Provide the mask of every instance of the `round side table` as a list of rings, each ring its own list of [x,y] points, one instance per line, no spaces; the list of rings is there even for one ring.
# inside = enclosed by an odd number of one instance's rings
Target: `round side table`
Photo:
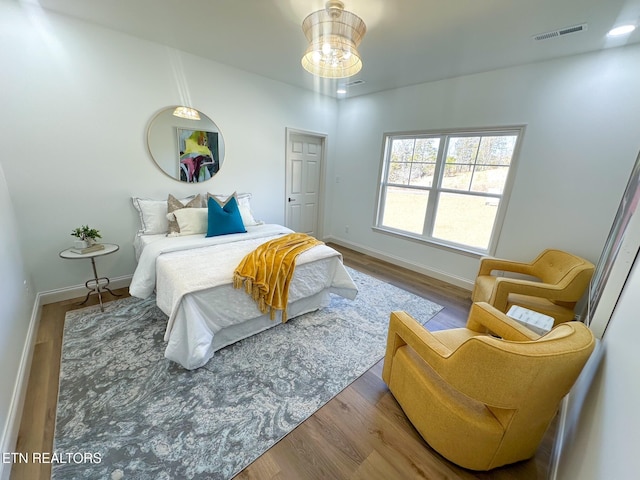
[[[91,260],[94,278],[84,283],[86,287],[89,291],[84,301],[80,303],[80,305],[85,304],[89,299],[90,295],[97,294],[99,299],[101,311],[104,311],[102,296],[103,291],[107,291],[114,296],[121,296],[113,293],[108,287],[110,280],[106,277],[98,277],[95,261],[96,257],[107,255],[115,252],[119,250],[119,246],[115,244],[111,244],[105,243],[103,249],[82,254],[74,252],[71,247],[60,252],[60,257],[66,259],[89,259]]]

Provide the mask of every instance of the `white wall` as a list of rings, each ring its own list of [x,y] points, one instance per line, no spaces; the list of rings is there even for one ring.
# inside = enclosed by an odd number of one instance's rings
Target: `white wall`
[[[0,435],[0,452],[10,452],[14,449],[26,383],[23,374],[29,367],[30,342],[26,341],[29,335],[30,320],[35,299],[33,286],[24,266],[24,259],[12,202],[8,190],[2,166],[0,164],[0,218],[2,218],[2,228],[0,232],[0,363]],[[0,462],[0,478],[5,478],[8,466]]]
[[[531,260],[543,249],[552,247],[569,250],[596,263],[603,246],[640,145],[638,127],[640,120],[640,46],[634,46],[424,84],[345,100],[339,106],[338,143],[329,182],[333,205],[329,234],[338,240],[436,274],[443,273],[451,281],[469,286],[477,272],[478,258],[456,254],[446,250],[372,231],[384,132],[410,131],[449,128],[487,127],[525,124],[526,128],[512,193],[496,255],[514,259]]]
[[[580,421],[568,440],[561,457],[556,478],[560,480],[599,480],[606,479],[629,480],[637,478],[637,446],[640,442],[640,417],[637,412],[640,401],[640,383],[637,378],[640,367],[640,351],[637,344],[640,331],[638,321],[640,282],[640,259],[636,259],[635,265],[626,284],[604,336],[603,343],[605,356],[583,405]]]
[[[166,198],[167,192],[179,195],[209,191],[221,193],[252,192],[256,217],[269,222],[284,223],[285,147],[285,127],[289,127],[329,134],[329,156],[331,158],[337,108],[335,100],[109,30],[31,8],[22,10],[13,2],[0,2],[0,55],[3,106],[0,116],[0,144],[5,149],[1,158],[24,244],[26,268],[32,273],[36,291],[41,292],[83,284],[91,272],[90,262],[61,260],[57,254],[72,244],[71,230],[84,223],[100,230],[104,241],[121,245],[120,252],[98,259],[98,274],[115,278],[133,274],[135,266],[132,240],[139,222],[129,197]],[[221,172],[202,186],[181,184],[162,173],[149,156],[146,145],[146,128],[153,115],[166,106],[187,103],[191,104],[214,120],[225,138],[226,154]]]

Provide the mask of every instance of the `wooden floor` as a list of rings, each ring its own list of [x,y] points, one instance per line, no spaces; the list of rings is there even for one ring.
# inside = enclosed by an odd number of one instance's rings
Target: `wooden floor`
[[[553,422],[535,458],[485,473],[472,472],[453,465],[430,448],[410,424],[381,378],[382,365],[381,361],[236,476],[236,479],[320,480],[359,479],[367,480],[420,479],[504,479],[533,480],[548,478],[556,426]],[[64,318],[67,311],[87,306],[77,306],[78,299],[44,305],[36,342],[24,410],[15,451],[21,453],[52,452]],[[463,326],[470,306],[469,292],[450,285],[377,260],[336,245],[331,245],[343,253],[344,264],[436,302],[445,307],[436,317],[438,322],[453,327]],[[16,463],[12,467],[11,480],[37,480],[50,478],[50,464]],[[127,289],[121,289],[114,292],[127,297]],[[93,296],[88,305],[97,304],[97,299]],[[107,301],[117,298],[107,294]]]

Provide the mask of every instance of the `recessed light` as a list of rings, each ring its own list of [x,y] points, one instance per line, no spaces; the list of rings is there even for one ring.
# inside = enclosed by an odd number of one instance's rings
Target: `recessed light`
[[[341,88],[336,91],[337,94],[346,94],[347,92],[347,90],[343,88]]]
[[[616,27],[609,31],[607,35],[608,36],[612,37],[613,36],[619,36],[628,34],[634,31],[636,27],[637,26],[633,25],[629,24],[630,25],[624,25]]]

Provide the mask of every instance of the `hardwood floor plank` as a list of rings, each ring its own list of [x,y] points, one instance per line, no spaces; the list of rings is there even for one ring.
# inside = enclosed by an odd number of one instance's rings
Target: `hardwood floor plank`
[[[347,389],[340,395],[338,400],[344,403],[347,408],[343,407],[342,411],[348,414],[334,418],[335,423],[353,435],[352,441],[365,443],[373,450],[392,468],[401,474],[400,478],[430,479],[435,478],[442,478],[442,472],[448,473],[449,468],[438,459],[430,455],[424,455],[426,445],[422,439],[405,419],[399,408],[394,403],[389,410],[388,398],[395,402],[388,391],[374,405],[370,405],[366,398],[362,397],[356,389]],[[350,478],[349,474],[339,478]],[[398,417],[402,418],[402,422],[398,422]]]
[[[46,466],[32,461],[32,453],[48,451],[43,444],[44,440],[44,435],[26,435],[21,432],[46,432],[45,426],[47,415],[48,393],[48,371],[44,369],[39,369],[31,372],[27,390],[33,393],[26,396],[21,426],[17,440],[16,451],[27,455],[29,461],[16,464],[12,470],[18,470],[24,478],[44,478],[40,475],[46,475]],[[53,356],[50,342],[41,342],[36,344],[34,348],[33,359],[33,364],[42,364]]]
[[[382,397],[388,393],[388,389],[385,383],[381,381],[381,376],[383,364],[383,359],[382,359],[349,386],[354,389],[370,403],[374,405],[383,398]]]
[[[397,470],[391,465],[374,449],[358,467],[349,478],[352,480],[378,480],[401,479],[403,478],[402,473]]]
[[[282,473],[281,466],[276,463],[269,458],[267,458],[262,462],[253,470],[249,471],[245,469],[233,478],[237,480],[277,480],[281,479],[286,480],[287,477]]]

